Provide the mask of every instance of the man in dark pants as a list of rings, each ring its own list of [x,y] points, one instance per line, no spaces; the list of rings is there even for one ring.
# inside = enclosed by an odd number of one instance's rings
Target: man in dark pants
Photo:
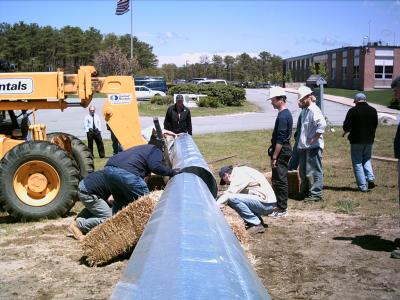
[[[270,97],[273,107],[279,111],[274,128],[271,141],[271,150],[268,151],[271,156],[272,183],[277,199],[277,209],[272,216],[279,217],[287,215],[288,191],[288,164],[292,152],[290,142],[293,124],[293,118],[286,106],[286,94],[283,88],[279,87],[274,87],[270,89]]]
[[[114,155],[122,151],[123,151],[122,147],[117,138],[107,123],[107,130],[111,131],[110,132],[112,144],[113,151],[113,155]]]
[[[168,108],[164,121],[164,129],[168,130],[176,134],[183,133],[187,133],[192,135],[192,131],[191,114],[188,108],[184,106],[183,101],[183,96],[179,94],[176,97],[176,103]]]
[[[378,118],[376,109],[367,104],[365,93],[357,93],[354,99],[355,107],[353,107],[348,111],[343,125],[344,135],[349,132],[348,138],[350,142],[352,164],[358,188],[361,192],[365,192],[375,187],[374,181],[375,177],[373,171],[371,162],[372,150],[376,130],[378,123]]]
[[[114,199],[112,209],[113,215],[129,203],[150,192],[144,178],[152,173],[159,175],[172,177],[178,172],[165,166],[163,162],[163,154],[161,149],[162,141],[152,139],[148,144],[132,147],[111,157],[106,164],[104,170],[106,180]]]
[[[84,123],[84,128],[87,135],[88,145],[88,147],[94,157],[93,150],[93,141],[95,141],[98,149],[99,156],[100,158],[104,158],[105,157],[105,153],[103,141],[101,135],[101,124],[99,116],[95,113],[95,107],[90,105],[89,110],[89,114],[85,116]]]

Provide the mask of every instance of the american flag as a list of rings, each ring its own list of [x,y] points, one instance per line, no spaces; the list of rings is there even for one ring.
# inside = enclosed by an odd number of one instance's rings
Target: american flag
[[[129,4],[130,0],[118,0],[117,2],[116,15],[122,15],[129,11]]]

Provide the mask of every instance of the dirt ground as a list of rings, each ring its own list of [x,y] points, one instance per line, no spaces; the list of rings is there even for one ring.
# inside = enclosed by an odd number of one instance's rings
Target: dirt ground
[[[274,299],[400,299],[400,260],[390,259],[390,253],[395,247],[393,240],[399,236],[399,225],[397,219],[389,217],[365,217],[338,214],[316,210],[291,210],[288,217],[277,219],[264,217],[269,226],[266,232],[251,240],[250,249],[256,260],[256,271]],[[127,263],[127,259],[118,261],[103,267],[91,268],[82,263],[82,255],[78,242],[67,235],[66,226],[74,217],[30,223],[13,223],[5,216],[0,218],[0,299],[108,299]]]

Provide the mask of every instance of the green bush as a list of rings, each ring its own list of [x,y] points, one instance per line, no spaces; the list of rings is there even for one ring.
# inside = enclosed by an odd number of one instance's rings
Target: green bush
[[[153,96],[150,101],[153,104],[162,105],[166,105],[173,104],[173,96],[169,95],[164,96],[156,95],[157,96]]]
[[[170,88],[168,92],[169,95],[178,94],[204,94],[210,97],[215,98],[212,102],[218,101],[221,104],[218,106],[240,106],[244,104],[245,98],[245,89],[227,85],[215,84],[202,85],[186,84],[181,84]],[[210,101],[212,100],[206,100],[202,102]]]
[[[209,107],[216,108],[222,106],[222,105],[218,98],[208,96],[206,97],[200,97],[198,105],[201,107]]]

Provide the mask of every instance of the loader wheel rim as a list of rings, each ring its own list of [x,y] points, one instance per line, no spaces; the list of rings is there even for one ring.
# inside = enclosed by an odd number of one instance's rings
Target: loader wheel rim
[[[49,164],[43,161],[34,160],[25,163],[19,167],[15,173],[13,183],[15,192],[19,199],[24,203],[31,206],[38,207],[47,205],[56,198],[61,186],[61,181],[58,172]]]

